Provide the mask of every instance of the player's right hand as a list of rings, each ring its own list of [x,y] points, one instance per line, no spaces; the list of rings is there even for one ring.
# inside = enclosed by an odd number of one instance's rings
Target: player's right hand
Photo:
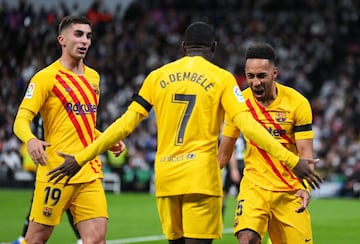
[[[36,138],[31,138],[27,143],[27,149],[30,156],[33,161],[36,165],[46,165],[46,163],[48,159],[48,157],[45,151],[45,147],[51,146],[50,145],[50,143],[40,140]]]
[[[306,180],[309,184],[312,189],[320,188],[320,183],[324,182],[323,181],[320,177],[309,165],[310,164],[314,164],[320,161],[319,159],[302,159],[301,157],[297,165],[292,170],[303,184],[303,180]],[[306,187],[305,184],[304,187]]]

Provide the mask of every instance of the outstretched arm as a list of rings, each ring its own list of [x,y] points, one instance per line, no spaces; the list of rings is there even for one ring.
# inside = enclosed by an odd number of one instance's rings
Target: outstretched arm
[[[108,149],[116,156],[114,157],[117,157],[124,151],[126,146],[124,142],[122,141],[120,141]],[[99,136],[103,133],[100,130],[96,129],[95,130],[95,138],[101,137]]]
[[[49,181],[54,180],[54,184],[58,182],[66,176],[68,177],[65,184],[67,184],[72,177],[77,173],[86,162],[92,159],[96,156],[104,152],[121,140],[130,134],[136,127],[145,116],[137,112],[131,110],[127,110],[121,117],[114,122],[91,144],[82,151],[78,153],[74,156],[65,154],[61,152],[57,153],[65,159],[64,163],[59,166],[48,172],[49,177]]]

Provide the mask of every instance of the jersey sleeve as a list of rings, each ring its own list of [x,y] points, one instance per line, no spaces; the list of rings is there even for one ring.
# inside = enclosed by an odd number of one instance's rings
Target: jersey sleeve
[[[84,165],[88,161],[92,159],[96,156],[104,152],[114,145],[119,141],[124,139],[126,136],[132,132],[144,117],[140,114],[131,110],[127,110],[123,115],[114,122],[91,144],[82,151],[75,155],[75,158],[79,165]]]
[[[295,140],[314,139],[314,134],[312,128],[312,112],[310,104],[306,98],[304,98],[302,103],[300,103],[295,112],[296,116],[295,122],[294,129]]]
[[[31,130],[30,124],[34,117],[34,114],[30,111],[26,109],[19,109],[14,122],[14,126],[13,129],[15,134],[22,142],[26,143],[31,139],[36,137]]]
[[[224,91],[221,99],[221,103],[229,118],[231,120],[239,113],[248,109],[246,105],[245,100],[240,89],[237,84],[235,79],[232,74],[231,75],[230,73],[226,75]]]
[[[49,81],[47,72],[43,71],[41,71],[36,74],[33,77],[30,81],[23,99],[20,105],[20,108],[23,108],[28,110],[32,112],[36,115],[39,111],[42,105],[46,100],[49,95],[49,91],[51,84]]]
[[[225,120],[223,129],[222,134],[222,135],[235,138],[240,136],[240,131],[238,127],[233,123],[228,114],[225,114]]]

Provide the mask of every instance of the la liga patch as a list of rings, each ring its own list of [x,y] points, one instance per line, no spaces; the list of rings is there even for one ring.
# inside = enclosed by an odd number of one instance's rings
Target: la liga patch
[[[237,86],[236,85],[233,89],[233,91],[236,97],[239,102],[245,102],[245,100],[243,96],[242,97],[242,93],[239,87]]]
[[[29,99],[33,97],[34,92],[35,88],[35,84],[34,83],[30,83],[25,94],[25,98],[29,98]]]

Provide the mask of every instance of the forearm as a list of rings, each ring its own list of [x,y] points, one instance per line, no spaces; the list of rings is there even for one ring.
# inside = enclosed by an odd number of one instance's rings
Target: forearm
[[[313,157],[313,139],[303,139],[301,140],[296,140],[296,146],[299,154],[301,158],[308,159],[312,159]],[[308,183],[307,181],[303,181],[306,187],[305,190],[309,192],[310,193],[311,188]],[[315,165],[313,164],[309,164],[309,167],[313,170],[315,170]]]
[[[309,138],[311,139],[306,139],[296,140],[296,147],[299,154],[301,158],[306,159],[312,159],[314,156],[313,143],[313,139]],[[312,170],[316,169],[314,164],[311,164],[309,165]]]
[[[235,154],[235,150],[233,150],[233,152],[229,160],[229,167],[230,171],[238,170],[237,161]]]
[[[123,139],[130,134],[144,117],[144,116],[134,111],[127,110],[122,116],[113,123],[91,144],[82,151],[75,155],[75,159],[80,166],[84,165],[88,161],[107,150],[116,143]]]
[[[255,143],[261,148],[269,153],[273,156],[284,162],[292,170],[297,164],[299,160],[298,156],[288,150],[272,137],[265,128],[261,126],[258,122],[254,120],[250,113],[246,112],[241,112],[233,118],[233,121],[243,134],[248,138]]]
[[[230,137],[226,136],[223,135],[220,142],[219,148],[218,157],[220,168],[223,168],[229,161],[234,150],[234,146],[237,138]]]
[[[19,109],[19,110],[15,119],[13,129],[14,133],[22,142],[27,143],[30,139],[35,138],[37,137],[32,133],[30,125],[35,115],[30,111],[25,109]]]

